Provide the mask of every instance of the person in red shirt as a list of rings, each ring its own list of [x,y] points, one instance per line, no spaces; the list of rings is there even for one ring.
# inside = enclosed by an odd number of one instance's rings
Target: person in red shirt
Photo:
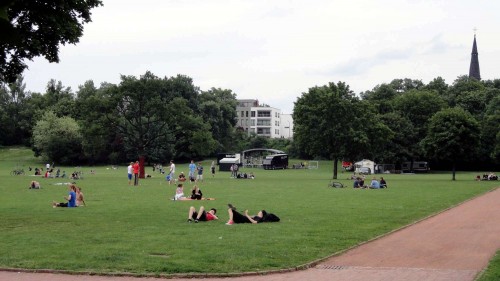
[[[192,206],[191,206],[189,210],[188,218],[188,222],[192,222],[194,220],[195,223],[198,223],[200,221],[207,221],[216,220],[219,218],[216,216],[216,212],[217,212],[215,208],[210,209],[207,213],[202,205],[200,208],[198,212],[196,212],[196,208]]]
[[[138,185],[139,177],[139,171],[140,167],[139,165],[139,161],[136,161],[132,166],[134,177],[134,185],[136,186]]]

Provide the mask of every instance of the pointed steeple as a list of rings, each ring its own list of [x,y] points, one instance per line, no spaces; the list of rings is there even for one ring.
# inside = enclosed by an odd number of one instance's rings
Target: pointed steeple
[[[469,71],[469,77],[472,77],[478,80],[481,80],[479,64],[477,47],[476,40],[476,34],[474,34],[474,38],[471,56],[470,68]]]

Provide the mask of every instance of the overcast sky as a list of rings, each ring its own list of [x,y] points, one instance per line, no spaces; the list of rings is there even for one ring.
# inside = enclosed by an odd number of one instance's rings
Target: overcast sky
[[[460,75],[468,75],[474,31],[477,27],[477,41],[482,79],[500,78],[500,0],[380,0],[374,1],[300,0],[141,0],[103,0],[104,6],[92,10],[92,22],[84,26],[84,34],[77,45],[60,46],[60,64],[51,64],[42,58],[35,59],[24,74],[27,91],[44,92],[48,81],[55,79],[77,91],[79,85],[90,79],[98,86],[103,82],[119,83],[121,74],[139,76],[149,70],[159,77],[183,74],[193,78],[194,84],[204,90],[215,88],[231,89],[241,99],[255,99],[280,109],[285,113],[292,113],[294,103],[299,96],[313,86],[341,81],[345,82],[357,93],[372,89],[377,85],[398,78],[418,79],[426,83],[441,75],[449,85]]]

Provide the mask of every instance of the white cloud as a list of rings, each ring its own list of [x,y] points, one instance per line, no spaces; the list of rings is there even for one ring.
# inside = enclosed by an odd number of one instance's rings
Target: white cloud
[[[78,45],[60,47],[60,64],[49,64],[40,58],[29,64],[30,70],[24,73],[28,90],[43,92],[49,79],[55,79],[75,89],[86,81],[118,83],[120,75],[140,75],[149,70],[159,76],[189,75],[204,90],[212,87],[229,88],[241,98],[255,98],[291,114],[294,100],[311,87],[337,81],[344,81],[357,93],[397,78],[422,79],[425,83],[440,75],[450,84],[457,76],[468,73],[474,26],[478,28],[478,42],[481,73],[484,79],[499,78],[500,58],[500,40],[496,29],[500,24],[500,19],[495,13],[500,10],[500,1],[394,0],[366,1],[286,0],[267,1],[261,0],[216,0],[212,1],[146,0],[141,2],[126,0],[104,0],[104,6],[93,10],[93,21],[85,26],[85,33]]]

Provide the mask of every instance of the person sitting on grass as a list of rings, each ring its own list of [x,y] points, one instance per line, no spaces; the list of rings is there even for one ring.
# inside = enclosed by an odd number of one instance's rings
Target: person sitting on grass
[[[85,200],[84,199],[84,195],[82,191],[81,192],[81,187],[77,187],[76,190],[76,205],[77,207],[86,206]]]
[[[202,192],[197,185],[194,185],[191,193],[191,199],[194,200],[202,200],[202,194],[203,196]]]
[[[353,184],[353,188],[360,188],[359,181],[357,177],[355,178],[354,179]]]
[[[173,200],[185,200],[186,198],[183,191],[183,184],[178,184],[177,189],[176,187],[176,192],[174,196]]]
[[[372,189],[380,189],[380,184],[378,180],[374,177],[371,182],[369,188]]]
[[[191,206],[189,210],[188,217],[188,222],[190,223],[194,220],[195,223],[198,223],[200,221],[210,221],[219,219],[216,215],[216,211],[217,212],[215,208],[211,208],[207,213],[202,205],[200,208],[198,212],[196,212],[196,208],[192,206]]]
[[[61,207],[76,207],[76,187],[74,184],[70,184],[72,185],[69,185],[69,193],[67,197],[64,197],[64,199],[68,202],[56,203],[58,202],[53,202],[52,206],[54,207],[52,208]]]
[[[380,188],[387,188],[387,184],[384,178],[382,176],[380,179]]]
[[[178,181],[181,182],[185,182],[186,180],[186,178],[183,172],[181,172],[178,177]]]
[[[239,213],[236,209],[232,204],[228,204],[228,209],[229,219],[226,225],[230,225],[242,223],[250,223],[254,224],[266,222],[280,222],[280,218],[273,214],[269,214],[264,210],[259,211],[257,215],[251,216],[248,214],[248,210],[244,210],[244,214]]]
[[[37,181],[31,181],[29,188],[30,189],[40,189],[41,187],[39,182]]]
[[[358,176],[359,187],[362,188],[367,188],[367,187],[364,182],[365,182],[365,177],[363,176],[359,177]]]

